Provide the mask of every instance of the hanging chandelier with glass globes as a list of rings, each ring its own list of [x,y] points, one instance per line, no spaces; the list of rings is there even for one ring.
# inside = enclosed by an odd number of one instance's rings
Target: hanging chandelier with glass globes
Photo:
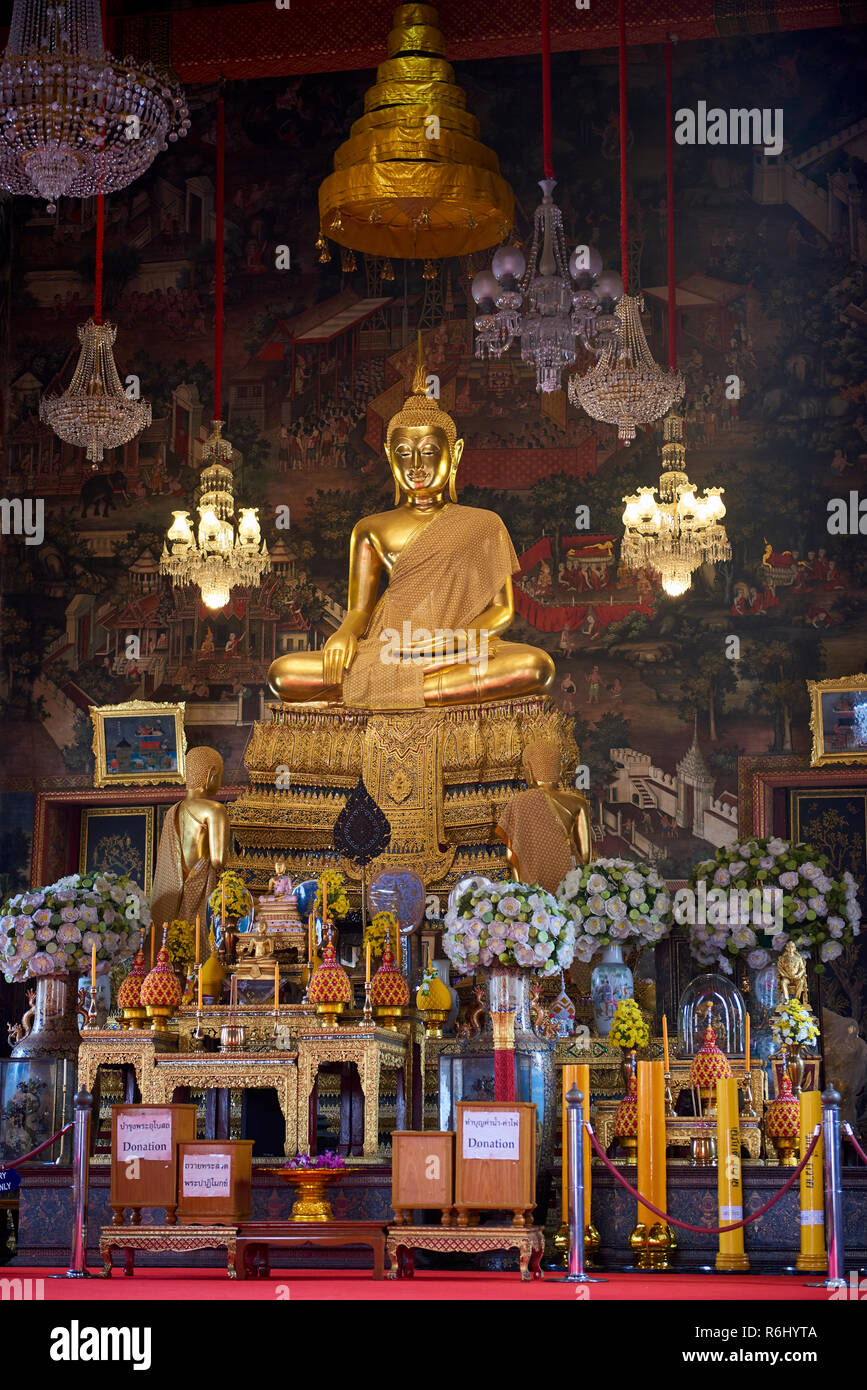
[[[149,402],[128,397],[120,380],[112,351],[117,331],[115,325],[90,319],[78,329],[78,338],[82,345],[78,361],[69,386],[61,395],[45,395],[40,402],[39,415],[62,441],[86,449],[86,458],[94,464],[103,460],[105,450],[122,446],[151,424],[152,412]]]
[[[683,377],[673,366],[667,372],[657,365],[647,343],[641,319],[644,304],[641,296],[628,294],[628,265],[627,120],[625,0],[618,0],[618,64],[620,163],[620,233],[623,292],[616,306],[617,332],[610,337],[596,363],[586,374],[572,376],[568,386],[569,400],[582,408],[593,418],[617,426],[619,441],[629,444],[636,434],[636,427],[659,419],[683,397],[685,387]]]
[[[213,421],[211,434],[204,444],[200,484],[196,497],[199,520],[196,533],[191,526],[189,511],[173,511],[173,521],[167,532],[159,568],[176,586],[198,585],[206,608],[217,610],[227,605],[232,588],[258,585],[271,564],[267,544],[262,540],[257,508],[240,508],[236,532],[232,519],[235,513],[234,483],[232,467],[233,446],[221,436],[222,421]]]
[[[187,133],[190,123],[182,89],[169,75],[144,62],[127,59],[122,62],[106,52],[99,0],[14,0],[8,43],[0,63],[0,186],[13,194],[28,194],[46,199],[52,213],[58,196],[85,197],[124,188],[143,173],[166,144]]]
[[[725,528],[720,524],[727,511],[721,497],[724,489],[712,486],[698,495],[686,472],[682,417],[672,411],[664,421],[665,440],[662,451],[663,469],[657,487],[642,487],[637,494],[624,497],[624,535],[621,545],[621,564],[632,570],[649,569],[659,574],[663,589],[669,596],[678,597],[690,589],[693,573],[703,564],[724,561],[732,556]]]
[[[602,258],[595,248],[580,245],[568,257],[561,211],[553,200],[554,178],[540,180],[543,198],[536,210],[529,262],[518,245],[503,246],[495,253],[490,269],[476,274],[470,290],[479,310],[474,324],[477,333],[475,351],[477,357],[500,357],[520,338],[522,361],[536,367],[536,391],[547,393],[560,390],[562,369],[576,362],[578,341],[596,355],[613,339],[618,327],[613,311],[623,287],[617,273],[603,273]]]

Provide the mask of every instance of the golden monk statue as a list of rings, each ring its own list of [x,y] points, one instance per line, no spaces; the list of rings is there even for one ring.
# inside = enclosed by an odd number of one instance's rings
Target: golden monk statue
[[[151,898],[151,915],[157,926],[178,918],[193,923],[198,915],[205,922],[207,901],[217,885],[218,877],[223,868],[228,844],[228,814],[225,806],[213,799],[222,784],[223,762],[219,752],[209,747],[195,747],[186,756],[186,797],[169,808],[165,818],[158,851]]]
[[[590,809],[587,800],[578,793],[560,788],[560,752],[553,740],[539,739],[524,747],[522,764],[528,787],[513,796],[500,815],[496,834],[506,844],[508,860],[517,881],[529,884],[537,883],[550,892],[554,893],[565,876],[576,864],[588,864],[592,857]]]
[[[512,574],[518,570],[517,558],[503,520],[493,512],[456,504],[455,478],[463,449],[452,420],[427,393],[421,341],[412,394],[388,426],[385,450],[395,482],[395,508],[358,521],[351,536],[347,616],[321,650],[285,654],[272,664],[268,678],[272,689],[286,702],[326,701],[373,709],[409,709],[519,697],[548,690],[555,673],[549,654],[532,646],[500,640],[514,617]],[[380,597],[382,575],[388,584]]]
[[[794,999],[808,1007],[806,962],[790,939],[778,959],[776,968],[778,984],[779,1002],[784,1003]]]

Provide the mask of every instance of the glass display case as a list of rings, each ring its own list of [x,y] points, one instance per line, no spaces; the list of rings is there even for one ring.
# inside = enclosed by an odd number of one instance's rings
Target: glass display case
[[[728,1056],[744,1052],[746,1008],[743,995],[732,979],[718,973],[706,973],[695,977],[684,989],[680,999],[678,1017],[678,1053],[681,1058],[691,1058],[702,1048],[709,1019],[714,1031],[718,1047]]]
[[[0,1058],[0,1164],[22,1157],[47,1140],[72,1119],[76,1080],[76,1063],[66,1058]],[[54,1164],[71,1162],[72,1136],[71,1130],[50,1149],[46,1149],[35,1161]]]

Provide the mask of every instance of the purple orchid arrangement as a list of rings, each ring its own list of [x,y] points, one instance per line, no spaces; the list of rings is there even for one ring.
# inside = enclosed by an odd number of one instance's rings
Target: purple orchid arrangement
[[[284,1166],[284,1170],[295,1171],[343,1170],[347,1166],[343,1157],[333,1151],[329,1150],[320,1155],[311,1155],[307,1153],[296,1155],[288,1159]]]

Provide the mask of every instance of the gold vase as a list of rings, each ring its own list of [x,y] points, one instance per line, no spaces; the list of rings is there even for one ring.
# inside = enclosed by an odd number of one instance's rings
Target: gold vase
[[[374,1009],[374,1014],[378,1022],[384,1027],[393,1031],[397,1031],[398,1022],[404,1015],[405,1011],[403,1007],[398,1005],[384,1005]]]
[[[334,1221],[334,1216],[327,1190],[330,1184],[337,1182],[343,1175],[343,1171],[324,1169],[304,1169],[293,1170],[280,1169],[268,1171],[279,1173],[282,1179],[290,1183],[297,1190],[289,1220],[295,1223]]]
[[[628,1094],[630,1078],[637,1075],[637,1067],[636,1048],[621,1048],[622,1054],[621,1069],[623,1076],[625,1090]]]
[[[426,1036],[434,1038],[443,1038],[443,1026],[448,1018],[448,1010],[434,1010],[430,1009],[424,1011],[422,1015]]]
[[[162,1035],[168,1033],[168,1024],[175,1012],[175,1005],[157,1005],[147,1004],[146,1009],[147,1017],[151,1020],[153,1032]]]
[[[339,1022],[339,1017],[343,1012],[346,1005],[342,1002],[316,1003],[316,1011],[320,1019],[323,1028],[336,1027]]]
[[[793,1095],[797,1098],[800,1094],[802,1088],[805,1066],[805,1061],[800,1052],[800,1044],[796,1043],[783,1044],[784,1065],[791,1083]]]

